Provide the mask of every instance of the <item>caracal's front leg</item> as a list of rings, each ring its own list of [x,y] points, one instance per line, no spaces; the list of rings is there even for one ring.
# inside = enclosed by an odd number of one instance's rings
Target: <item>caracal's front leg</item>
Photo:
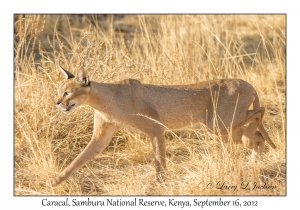
[[[163,181],[164,179],[164,175],[166,168],[166,153],[164,131],[163,129],[159,129],[153,134],[149,135],[151,140],[152,146],[153,146],[155,166],[157,175],[157,180],[159,181]]]
[[[118,128],[119,127],[115,125],[110,123],[105,122],[97,112],[95,112],[94,121],[94,130],[93,135],[91,140],[84,150],[76,157],[68,167],[63,170],[60,174],[53,178],[47,181],[47,185],[51,186],[55,186],[59,184],[63,181],[65,180],[73,173],[81,167],[92,159],[101,152],[107,147]]]

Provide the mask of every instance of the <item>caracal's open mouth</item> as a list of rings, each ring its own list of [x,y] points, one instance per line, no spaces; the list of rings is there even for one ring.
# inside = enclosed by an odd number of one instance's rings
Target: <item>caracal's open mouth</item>
[[[62,111],[65,112],[65,113],[70,111],[75,105],[75,103],[71,105],[66,108],[62,108]]]

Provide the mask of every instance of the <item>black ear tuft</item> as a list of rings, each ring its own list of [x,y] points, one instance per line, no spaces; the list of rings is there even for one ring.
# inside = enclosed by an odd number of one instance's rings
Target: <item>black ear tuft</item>
[[[73,74],[63,68],[58,64],[59,68],[65,79],[70,79],[75,77]]]

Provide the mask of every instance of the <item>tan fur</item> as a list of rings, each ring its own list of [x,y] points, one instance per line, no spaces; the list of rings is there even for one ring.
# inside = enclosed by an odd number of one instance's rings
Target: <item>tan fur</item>
[[[208,130],[214,133],[221,135],[223,140],[227,142],[230,134],[234,142],[239,143],[243,143],[248,148],[253,149],[252,156],[253,159],[260,155],[264,147],[265,139],[274,149],[275,146],[265,130],[261,122],[264,114],[264,108],[260,106],[258,97],[254,88],[248,83],[239,79],[224,79],[208,81],[196,84],[171,86],[144,84],[137,80],[133,79],[128,79],[115,83],[99,83],[90,81],[85,71],[81,68],[75,76],[60,67],[61,72],[65,75],[66,79],[58,89],[57,106],[65,112],[69,112],[82,104],[87,104],[94,108],[95,112],[94,119],[94,129],[92,139],[85,149],[81,152],[71,164],[57,176],[47,182],[49,185],[54,186],[60,183],[66,179],[80,167],[102,152],[109,143],[119,127],[125,126],[139,130],[150,136],[155,156],[155,165],[159,179],[166,168],[166,157],[164,133],[166,129],[177,129],[199,122],[207,126]],[[253,104],[253,110],[248,109]]]

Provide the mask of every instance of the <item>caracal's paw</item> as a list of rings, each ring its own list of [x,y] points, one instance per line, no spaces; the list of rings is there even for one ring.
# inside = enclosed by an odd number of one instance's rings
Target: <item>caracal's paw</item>
[[[56,178],[52,178],[50,179],[49,179],[46,181],[46,185],[50,187],[54,187],[58,185],[59,183],[58,179]]]
[[[156,181],[160,183],[164,183],[167,178],[168,180],[168,173],[166,172],[168,172],[166,169],[160,172],[156,172]]]

